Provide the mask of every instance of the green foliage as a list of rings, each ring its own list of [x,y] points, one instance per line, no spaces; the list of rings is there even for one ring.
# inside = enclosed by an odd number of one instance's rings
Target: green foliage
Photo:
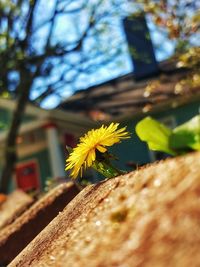
[[[6,129],[6,124],[0,121],[0,131]]]
[[[180,67],[184,67],[199,70],[200,64],[200,47],[191,47],[183,54],[179,56],[179,60],[178,65]]]
[[[177,1],[173,1],[143,0],[135,0],[134,3],[138,8],[138,12],[141,11],[146,13],[160,29],[167,33],[169,38],[175,41],[176,45],[175,53],[182,53],[186,51],[189,47],[191,43],[191,37],[196,33],[198,33],[200,24],[200,14],[198,6],[198,1],[193,0],[189,1],[187,0]]]
[[[172,133],[171,129],[167,128],[166,126],[155,120],[150,117],[147,117],[142,120],[136,125],[136,132],[140,139],[143,141],[147,142],[149,149],[154,150],[162,151],[167,153],[170,154],[175,155],[174,151],[170,148],[169,143],[169,137],[170,137]]]
[[[200,115],[197,115],[187,122],[174,129],[172,134],[170,137],[170,146],[176,149],[177,150],[185,149],[186,148],[190,148],[194,150],[200,150]]]
[[[147,117],[140,121],[136,126],[136,132],[141,140],[147,142],[149,149],[154,150],[165,152],[172,155],[176,155],[183,154],[189,151],[194,150],[200,150],[200,115],[197,115],[187,122],[177,127],[172,130],[167,127],[161,123],[155,120],[150,117]]]

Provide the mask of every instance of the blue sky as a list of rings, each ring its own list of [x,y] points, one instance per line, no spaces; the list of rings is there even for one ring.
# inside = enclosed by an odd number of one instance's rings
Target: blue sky
[[[103,33],[100,37],[104,42],[105,49],[110,46],[109,41],[115,43],[119,42],[120,44],[121,52],[119,56],[111,61],[109,63],[98,68],[90,74],[81,73],[72,84],[67,83],[62,87],[61,98],[55,94],[48,97],[42,103],[42,107],[48,109],[56,107],[61,101],[73,94],[76,90],[85,89],[96,84],[99,84],[105,81],[124,75],[134,70],[131,62],[125,37],[122,26],[121,17],[117,14],[113,14],[109,17],[113,24],[112,32]],[[56,24],[54,30],[54,36],[53,40],[56,42],[63,42],[63,38],[67,35],[67,40],[70,41],[74,40],[85,25],[86,21],[86,13],[77,18],[77,14],[75,15],[65,16],[61,16],[56,20]],[[155,47],[158,47],[155,51],[157,60],[161,61],[173,54],[174,46],[173,42],[168,40],[158,30],[148,18],[147,18],[152,40]],[[51,15],[55,1],[48,1],[48,10],[46,7],[47,1],[41,0],[43,2],[40,6],[39,13],[42,12],[42,17],[40,23]],[[33,41],[33,43],[37,48],[38,50],[42,49],[44,38],[48,31],[48,25],[44,25]],[[63,66],[58,63],[58,65],[52,73],[48,81],[55,81],[60,71],[62,71]],[[37,79],[35,83],[35,89],[39,85],[43,85],[44,79]],[[91,39],[87,41],[87,47],[84,49],[90,53],[90,44],[92,45],[93,40]],[[38,96],[38,90],[33,89],[31,95],[32,100],[33,99]],[[76,62],[76,55],[72,55],[69,60]],[[73,69],[67,74],[73,78]],[[45,7],[45,13],[42,11]]]

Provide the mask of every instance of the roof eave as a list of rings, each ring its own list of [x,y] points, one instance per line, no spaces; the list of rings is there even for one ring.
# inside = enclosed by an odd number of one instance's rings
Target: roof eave
[[[159,112],[164,111],[168,108],[170,107],[172,108],[176,108],[180,106],[182,106],[186,104],[198,101],[200,101],[200,93],[190,96],[181,96],[176,98],[172,100],[166,101],[162,103],[154,105],[149,111],[145,112],[141,109],[141,110],[131,115],[129,114],[125,114],[114,118],[114,121],[120,122],[132,119],[138,119],[145,116],[152,115]]]

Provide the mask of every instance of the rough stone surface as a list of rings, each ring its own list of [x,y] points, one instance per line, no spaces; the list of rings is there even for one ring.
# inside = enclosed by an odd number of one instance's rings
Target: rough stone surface
[[[8,196],[5,202],[0,205],[0,229],[1,229],[12,222],[22,213],[23,213],[26,208],[32,204],[33,200],[29,195],[22,191],[18,189],[19,190],[16,190],[9,195]]]
[[[0,232],[0,266],[8,264],[19,252],[23,250],[28,243],[63,209],[79,191],[73,183],[69,182],[70,183],[64,183],[53,189],[47,194],[40,199],[26,211],[20,216],[11,224],[3,228]]]
[[[71,266],[76,267],[110,267],[114,266],[127,267],[177,267],[200,266],[200,255],[199,251],[200,243],[200,167],[200,153],[189,154],[189,155],[168,160],[150,165],[129,174],[105,181],[88,187],[78,194],[69,204],[12,262],[8,267],[25,267],[29,266],[36,267],[67,267]]]

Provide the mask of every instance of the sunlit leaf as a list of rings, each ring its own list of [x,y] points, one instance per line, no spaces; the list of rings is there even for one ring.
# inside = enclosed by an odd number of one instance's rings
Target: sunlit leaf
[[[200,150],[200,115],[197,115],[187,122],[179,126],[174,129],[171,136],[170,137],[170,146],[174,148],[174,149],[178,149],[191,148],[195,150]]]
[[[170,129],[161,123],[155,120],[150,117],[147,117],[142,120],[136,125],[136,132],[140,139],[143,141],[147,142],[149,149],[154,150],[165,152],[169,154],[173,155],[177,154],[169,147],[169,138],[172,133],[171,129]]]

